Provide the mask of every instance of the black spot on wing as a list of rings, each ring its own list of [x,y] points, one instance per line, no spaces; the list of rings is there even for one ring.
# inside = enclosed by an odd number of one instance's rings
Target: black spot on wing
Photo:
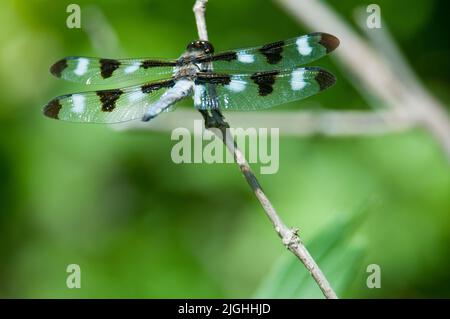
[[[309,35],[315,36],[319,36],[320,38],[321,39],[317,42],[324,47],[325,47],[327,53],[329,53],[336,49],[339,46],[340,42],[338,38],[330,34],[326,33],[316,32],[318,33],[313,33]]]
[[[260,96],[266,96],[273,92],[273,86],[275,83],[276,78],[279,73],[279,71],[269,71],[265,72],[259,72],[255,73],[250,77],[253,81],[254,83],[258,85],[258,92]]]
[[[165,61],[155,60],[143,60],[140,66],[141,67],[145,69],[146,69],[154,67],[175,66],[178,64],[175,62]]]
[[[119,89],[110,89],[112,90],[107,90],[97,91],[96,93],[100,100],[102,107],[101,105],[101,110],[104,112],[110,112],[114,110],[116,106],[117,101],[123,93],[123,91]]]
[[[111,59],[100,59],[101,76],[104,78],[108,78],[111,77],[114,71],[119,68],[121,63],[117,60]]]
[[[62,71],[67,68],[68,65],[67,62],[66,58],[60,60],[51,66],[50,71],[53,75],[59,78],[60,76],[61,78]]]
[[[323,69],[310,67],[311,68],[306,68],[309,70],[318,72],[315,78],[319,86],[321,92],[322,91],[330,87],[335,84],[336,80],[335,76],[329,72]]]
[[[44,115],[51,118],[58,119],[58,116],[62,106],[58,98],[56,98],[51,101],[45,106],[43,111]]]
[[[271,64],[276,64],[280,62],[282,58],[283,47],[285,43],[283,42],[285,41],[280,41],[268,44],[267,44],[260,48],[259,50],[266,58],[268,63]]]
[[[233,51],[227,51],[229,52],[224,52],[213,55],[206,56],[204,57],[200,57],[196,59],[193,59],[197,62],[204,62],[221,61],[225,61],[229,62],[235,60],[237,60],[237,53]]]
[[[195,63],[199,64],[212,62],[217,61],[223,61],[230,62],[236,60],[237,60],[237,52],[231,51],[226,51],[228,52],[224,52],[213,55],[209,54],[204,54],[194,57],[183,57],[178,60],[178,65],[182,66],[191,63]],[[203,66],[201,70],[201,71],[205,71],[210,68]]]
[[[215,84],[227,85],[229,84],[231,80],[231,76],[227,74],[210,73],[202,72],[198,72],[195,81],[195,84],[206,84],[204,83]]]
[[[144,93],[150,93],[157,90],[162,89],[160,88],[173,87],[175,83],[175,81],[171,79],[170,80],[166,80],[145,84],[141,86],[141,91]]]

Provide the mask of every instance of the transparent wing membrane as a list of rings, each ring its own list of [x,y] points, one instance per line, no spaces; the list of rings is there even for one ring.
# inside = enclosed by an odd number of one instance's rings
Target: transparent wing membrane
[[[306,35],[257,47],[235,50],[214,54],[206,54],[213,51],[212,45],[204,41],[195,41],[189,44],[186,52],[178,59],[107,59],[83,57],[67,57],[55,63],[50,69],[51,73],[61,79],[90,85],[101,84],[125,87],[63,95],[52,100],[44,108],[44,114],[49,117],[72,122],[107,123],[114,123],[138,119],[144,120],[149,107],[155,104],[168,89],[172,88],[164,97],[177,93],[179,84],[186,80],[190,82],[190,89],[194,80],[193,100],[196,108],[202,110],[256,110],[269,108],[281,104],[306,98],[326,89],[335,83],[335,77],[326,70],[316,67],[299,67],[324,56],[337,48],[340,40],[328,33],[312,33]]]
[[[220,53],[210,56],[199,58],[199,62],[211,62],[213,67],[213,71],[218,73],[230,71],[239,72],[239,73],[265,71],[279,69],[277,70],[291,69],[298,66],[312,62],[324,56],[338,47],[340,41],[335,37],[326,33],[312,33],[301,37],[293,38],[288,40],[280,41],[253,48],[239,49]]]
[[[257,110],[269,108],[277,105],[306,98],[326,89],[335,83],[335,78],[332,74],[325,70],[317,67],[306,67],[280,71],[276,70],[249,74],[234,74],[230,75],[224,74],[200,74],[195,82],[194,97],[194,103],[197,109],[243,110]]]
[[[54,99],[47,104],[44,109],[44,114],[49,117],[56,119],[73,122],[106,123],[115,123],[138,119],[141,119],[150,105],[159,99],[166,90],[174,85],[174,81],[170,79],[162,81],[154,82],[138,86],[133,86],[121,89],[115,89],[86,92],[71,94],[60,96]]]
[[[132,81],[136,82],[141,81],[140,83],[153,79],[171,76],[173,72],[173,68],[176,64],[176,60],[135,59],[121,59],[123,60],[80,57],[67,57],[55,63],[50,69],[51,73],[55,76],[68,81],[86,84],[121,84]]]

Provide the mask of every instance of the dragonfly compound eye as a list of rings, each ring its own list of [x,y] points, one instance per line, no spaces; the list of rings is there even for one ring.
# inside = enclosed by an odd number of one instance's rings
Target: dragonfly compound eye
[[[190,51],[200,51],[210,54],[214,53],[214,49],[211,43],[207,41],[199,40],[191,42],[187,47],[187,50]]]

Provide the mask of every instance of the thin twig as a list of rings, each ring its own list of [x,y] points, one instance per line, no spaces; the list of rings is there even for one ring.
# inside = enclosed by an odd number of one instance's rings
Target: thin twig
[[[236,145],[229,129],[225,129],[225,133],[222,130],[222,134],[225,134],[225,143],[229,151],[234,154],[235,159],[242,173],[258,199],[275,230],[282,240],[282,243],[296,256],[297,256],[308,270],[327,299],[336,299],[338,298],[325,276],[300,239],[298,233],[298,229],[292,229],[286,226],[286,225],[278,214],[267,196],[261,187],[249,164],[240,150]],[[219,138],[221,136],[216,133]]]
[[[208,1],[209,0],[197,0],[194,5],[193,9],[197,26],[198,33],[199,37],[199,40],[208,40],[208,36],[207,31],[205,17],[206,5]]]
[[[450,160],[450,120],[446,110],[427,90],[422,84],[410,78],[405,79],[401,77],[402,71],[398,72],[396,63],[390,63],[386,58],[370,45],[347,23],[324,2],[315,0],[276,0],[287,12],[311,29],[329,32],[342,39],[340,49],[334,54],[347,70],[354,74],[362,85],[365,92],[370,92],[388,108],[394,112],[401,113],[409,113],[409,117],[413,117],[433,134]]]
[[[239,168],[261,204],[266,214],[272,223],[276,231],[281,238],[283,243],[294,255],[298,257],[308,270],[322,291],[325,297],[329,299],[336,299],[337,296],[323,273],[299,238],[297,229],[291,229],[285,225],[261,187],[249,164],[235,142],[230,130],[226,128],[227,124],[223,125],[217,128],[221,130],[211,129],[217,137],[222,139],[228,149],[234,156]],[[197,0],[194,9],[200,39],[204,40],[208,40],[205,19],[205,7],[207,0]]]
[[[418,120],[407,113],[398,114],[389,110],[385,111],[281,111],[259,112],[230,112],[226,115],[233,127],[246,128],[277,128],[279,135],[292,137],[318,135],[334,137],[365,136],[372,136],[405,131],[417,125]],[[184,108],[179,108],[172,114],[161,114],[157,121],[143,122],[139,120],[110,125],[115,129],[121,131],[146,131],[171,132],[176,128],[183,127],[194,133],[194,121],[200,119],[198,112],[192,109]]]

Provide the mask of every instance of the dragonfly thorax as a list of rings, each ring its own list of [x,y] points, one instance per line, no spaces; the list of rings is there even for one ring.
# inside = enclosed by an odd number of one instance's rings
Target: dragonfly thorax
[[[175,79],[186,78],[192,79],[196,76],[199,71],[199,67],[195,64],[193,63],[189,63],[189,64],[182,66],[174,68],[174,75],[173,75]]]

